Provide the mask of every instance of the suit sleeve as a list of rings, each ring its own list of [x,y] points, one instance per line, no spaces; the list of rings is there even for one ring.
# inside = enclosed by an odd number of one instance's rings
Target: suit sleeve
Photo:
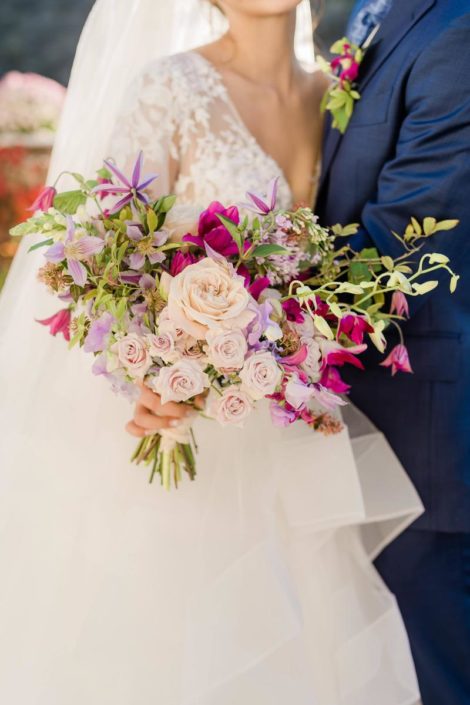
[[[458,219],[461,223],[455,230],[439,233],[425,241],[422,252],[440,252],[451,258],[451,265],[458,273],[459,259],[465,247],[469,247],[470,209],[470,14],[446,30],[420,54],[410,73],[405,92],[405,118],[398,133],[396,150],[392,159],[385,164],[379,176],[376,198],[365,205],[361,219],[362,229],[350,242],[356,249],[373,243],[381,253],[396,257],[404,253],[401,244],[389,234],[393,230],[402,234],[412,215],[421,221],[426,215],[441,219]],[[411,313],[415,312],[427,297],[418,297],[411,300]],[[447,288],[447,277],[439,275],[442,280]]]

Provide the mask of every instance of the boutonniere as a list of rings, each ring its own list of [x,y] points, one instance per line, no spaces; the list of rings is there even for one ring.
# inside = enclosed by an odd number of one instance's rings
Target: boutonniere
[[[319,57],[320,67],[330,79],[330,85],[323,98],[321,105],[322,112],[329,111],[333,117],[332,127],[339,130],[343,135],[346,130],[353,112],[355,102],[359,100],[361,96],[356,89],[356,80],[358,76],[360,65],[364,57],[364,49],[350,42],[346,37],[333,44],[330,51],[335,57],[329,62]]]

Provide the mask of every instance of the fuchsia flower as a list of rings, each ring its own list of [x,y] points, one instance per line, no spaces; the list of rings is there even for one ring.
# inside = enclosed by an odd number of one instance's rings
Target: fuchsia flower
[[[347,393],[350,389],[350,385],[346,384],[342,379],[340,373],[336,367],[327,366],[323,372],[320,381],[320,385],[329,390],[337,394],[343,394]]]
[[[258,301],[263,291],[270,286],[270,281],[268,277],[260,277],[257,279],[250,285],[249,280],[249,272],[248,274],[248,288],[249,292],[254,299]],[[245,276],[240,267],[237,270],[240,275]]]
[[[390,311],[391,315],[396,312],[398,316],[405,316],[409,317],[409,307],[407,299],[405,295],[399,291],[393,292]]]
[[[71,216],[67,217],[67,236],[65,242],[59,241],[53,244],[45,253],[45,258],[49,261],[55,263],[59,263],[66,260],[69,273],[76,285],[83,287],[87,280],[88,274],[83,262],[103,249],[104,245],[104,241],[100,238],[87,235],[76,237],[76,229],[75,224]]]
[[[46,186],[41,191],[35,200],[32,204],[27,210],[34,212],[38,210],[45,212],[46,211],[53,206],[55,195],[56,197],[57,192],[54,187]]]
[[[48,318],[36,321],[42,325],[48,326],[50,334],[54,336],[58,334],[62,334],[65,340],[68,342],[70,341],[70,331],[71,313],[70,309],[64,309],[59,311],[55,314]]]
[[[346,364],[350,364],[360,369],[364,369],[364,365],[362,363],[357,357],[357,355],[362,353],[367,349],[367,345],[359,345],[353,348],[344,348],[334,349],[327,354],[325,360],[326,365],[338,366],[342,366]]]
[[[250,199],[251,203],[243,205],[261,216],[267,215],[274,210],[276,206],[279,177],[276,177],[269,182],[267,196],[249,192],[245,195]]]
[[[294,299],[288,299],[282,303],[282,307],[286,315],[288,321],[293,322],[300,324],[305,321],[305,316],[298,301]]]
[[[110,213],[113,214],[119,211],[125,206],[133,201],[135,198],[145,204],[149,204],[149,198],[144,191],[154,181],[159,177],[155,174],[146,175],[141,181],[141,174],[143,163],[143,152],[141,151],[138,156],[134,166],[132,176],[130,180],[111,162],[107,160],[104,162],[106,166],[118,180],[121,185],[107,184],[98,184],[92,191],[99,194],[122,195],[121,199],[110,209]]]
[[[193,264],[197,261],[195,256],[190,253],[185,253],[178,251],[173,257],[170,267],[170,274],[173,276],[177,276],[181,272],[188,266]]]
[[[221,215],[238,225],[240,221],[239,210],[234,206],[230,207],[226,209],[220,202],[214,201],[209,206],[200,216],[197,235],[188,234],[183,237],[183,241],[191,243],[205,250],[206,244],[217,253],[225,257],[227,257],[238,254],[238,247],[228,230],[222,223],[218,216]]]
[[[392,375],[395,375],[399,371],[409,373],[413,373],[411,366],[407,349],[403,344],[397,344],[392,350],[386,359],[380,364],[385,367],[391,367]]]
[[[338,75],[341,83],[345,81],[353,82],[358,78],[360,64],[356,61],[354,55],[351,50],[351,45],[346,42],[343,46],[343,53],[339,56],[334,58],[331,62],[331,68],[335,71],[339,71]]]
[[[363,343],[365,333],[373,333],[374,329],[362,316],[346,315],[340,320],[338,328],[338,339],[343,332],[355,345],[359,345]]]

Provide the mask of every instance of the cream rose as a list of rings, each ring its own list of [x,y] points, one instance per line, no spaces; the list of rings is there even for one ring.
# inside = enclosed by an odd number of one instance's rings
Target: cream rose
[[[171,281],[168,302],[169,317],[175,325],[199,340],[205,339],[209,330],[223,329],[228,330],[245,328],[256,314],[248,309],[251,297],[246,289],[243,277],[237,275],[231,267],[210,258],[205,258],[194,264],[187,267]]]
[[[130,375],[139,378],[143,378],[151,365],[152,361],[144,339],[137,335],[131,333],[120,339],[116,344],[115,348],[120,362],[126,369]]]
[[[202,209],[195,206],[187,205],[180,205],[176,204],[169,212],[166,217],[164,228],[169,232],[169,239],[173,242],[181,242],[184,235],[189,234],[196,235],[198,228],[198,222]]]
[[[223,426],[233,425],[241,427],[246,419],[251,413],[253,409],[253,403],[248,394],[239,388],[231,386],[224,390],[224,392],[213,401],[210,412],[215,419]]]
[[[207,352],[211,364],[218,370],[225,372],[232,372],[240,370],[243,366],[248,349],[246,338],[241,331],[234,330],[225,332],[209,332],[207,336],[207,340],[209,344]]]
[[[282,371],[272,354],[268,352],[258,352],[247,360],[240,374],[243,389],[248,392],[253,399],[260,399],[274,393],[282,379]]]
[[[203,371],[198,363],[189,359],[179,361],[173,365],[161,369],[156,379],[152,384],[154,391],[161,395],[162,403],[164,404],[170,401],[179,402],[183,402],[188,400],[203,392],[205,388],[210,387],[210,382],[208,376]]]

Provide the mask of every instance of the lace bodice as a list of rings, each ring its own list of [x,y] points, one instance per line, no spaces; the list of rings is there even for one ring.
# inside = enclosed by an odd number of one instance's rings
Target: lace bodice
[[[155,196],[170,192],[177,195],[179,204],[206,205],[214,199],[226,203],[238,203],[244,200],[246,191],[263,191],[274,176],[279,176],[278,204],[282,207],[292,206],[292,195],[286,178],[276,161],[265,152],[242,120],[229,95],[221,75],[213,65],[198,53],[189,52],[154,61],[137,77],[126,96],[125,102],[113,133],[108,152],[119,164],[129,169],[140,149],[145,151],[145,171],[156,171],[160,176],[155,188]]]

